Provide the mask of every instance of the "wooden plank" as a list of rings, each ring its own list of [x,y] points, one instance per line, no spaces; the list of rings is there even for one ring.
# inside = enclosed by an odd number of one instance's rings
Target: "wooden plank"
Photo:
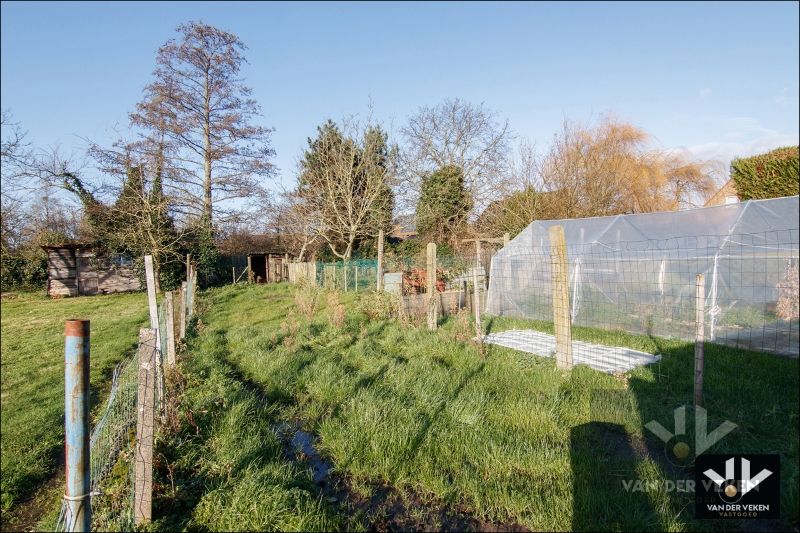
[[[186,331],[187,317],[187,282],[183,281],[181,285],[180,315],[179,320],[179,337],[181,340],[185,338]]]
[[[432,242],[428,243],[426,252],[427,258],[426,288],[427,292],[427,325],[429,330],[436,330],[438,322],[436,299],[437,294],[436,263],[436,244]]]
[[[499,238],[478,238],[466,239],[462,239],[462,243],[478,242],[495,243],[503,243],[504,239],[501,237]]]
[[[49,282],[48,295],[53,296],[77,296],[77,287],[74,282],[74,280],[69,280],[65,281],[54,279],[50,279]]]
[[[57,268],[49,267],[48,270],[48,276],[54,279],[66,280],[68,279],[74,281],[78,273],[76,268]]]
[[[167,336],[167,364],[174,367],[175,361],[176,350],[175,343],[175,333],[174,312],[173,293],[169,291],[165,293],[166,332]]]
[[[556,341],[556,367],[562,369],[571,369],[573,365],[572,350],[570,303],[569,298],[567,252],[563,226],[550,226],[549,232],[551,248],[551,270],[553,295],[552,300]]]
[[[703,407],[704,403],[703,396],[704,370],[704,330],[705,282],[703,273],[696,276],[696,292],[695,296],[696,324],[695,347],[694,397],[694,405],[697,407]]]
[[[476,246],[476,257],[475,264],[473,268],[473,307],[475,319],[476,336],[480,342],[483,342],[483,336],[481,320],[480,305],[480,288],[478,280],[478,272],[480,265],[480,240],[475,240]]]
[[[135,451],[135,476],[134,517],[136,526],[150,522],[152,518],[152,506],[153,444],[155,417],[156,355],[157,344],[156,335],[157,330],[141,328],[139,338],[139,367],[138,376],[136,444]]]
[[[145,268],[145,274],[147,286],[148,304],[150,319],[150,324],[152,329],[158,330],[158,323],[157,300],[155,285],[155,280],[152,256],[148,255],[144,256]]]
[[[379,230],[378,243],[377,271],[376,273],[377,279],[377,291],[382,291],[384,286],[383,268],[384,256],[384,234],[383,229]]]
[[[70,267],[74,268],[76,265],[76,259],[70,250],[52,250],[48,252],[48,263],[57,267]]]

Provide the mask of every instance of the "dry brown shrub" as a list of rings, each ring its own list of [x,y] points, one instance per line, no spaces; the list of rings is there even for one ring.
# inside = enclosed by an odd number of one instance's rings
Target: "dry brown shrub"
[[[295,291],[294,299],[295,304],[302,315],[308,319],[312,319],[318,310],[320,302],[320,292],[316,287],[305,286]]]
[[[783,279],[777,285],[779,295],[776,310],[777,315],[782,319],[786,321],[799,319],[800,315],[800,284],[798,266],[787,265]]]
[[[346,315],[345,305],[341,304],[337,292],[329,292],[327,298],[327,306],[329,313],[329,319],[334,328],[341,329],[344,327]]]

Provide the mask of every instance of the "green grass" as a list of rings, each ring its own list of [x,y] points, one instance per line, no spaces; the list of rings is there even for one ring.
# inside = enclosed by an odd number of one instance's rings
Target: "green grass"
[[[367,497],[382,483],[418,497],[469,510],[477,519],[518,524],[532,529],[673,530],[738,528],[738,522],[694,522],[691,495],[664,491],[632,492],[623,490],[622,480],[659,481],[692,478],[692,471],[673,468],[664,459],[663,446],[642,426],[652,419],[671,429],[674,409],[692,402],[693,345],[643,336],[576,328],[574,338],[646,350],[664,356],[660,364],[630,372],[623,380],[579,366],[570,372],[557,371],[552,360],[497,347],[485,346],[483,355],[469,340],[472,326],[462,317],[449,318],[436,333],[364,315],[353,294],[339,295],[348,308],[345,322],[338,324],[333,311],[324,307],[309,320],[297,313],[289,286],[233,286],[206,292],[199,336],[190,341],[190,359],[182,364],[187,381],[181,401],[181,429],[163,443],[173,479],[161,472],[163,485],[174,484],[160,500],[161,526],[222,529],[323,529],[336,523],[355,528],[351,518],[323,505],[304,471],[282,460],[273,422],[296,419],[319,437],[318,448],[334,463],[334,471]],[[739,426],[710,452],[781,453],[783,526],[798,519],[798,361],[710,345],[707,349],[705,394],[710,430],[727,418]],[[547,330],[549,325],[500,319],[486,322],[493,331],[522,326]],[[168,514],[188,517],[176,523]]]
[[[15,505],[31,494],[55,473],[63,458],[64,374],[64,321],[71,318],[89,319],[91,323],[91,366],[92,406],[96,412],[109,388],[111,372],[116,364],[132,353],[137,343],[139,327],[145,325],[147,316],[146,296],[141,293],[60,299],[55,300],[32,294],[23,294],[0,302],[2,349],[2,429],[0,433],[0,444],[2,451],[2,510],[14,512]]]

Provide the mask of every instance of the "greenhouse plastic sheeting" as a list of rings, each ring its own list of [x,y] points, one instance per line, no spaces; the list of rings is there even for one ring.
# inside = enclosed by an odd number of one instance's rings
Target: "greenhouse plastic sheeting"
[[[695,275],[705,274],[706,339],[747,348],[791,354],[797,354],[797,289],[799,201],[797,196],[678,211],[563,220],[535,221],[492,258],[486,312],[492,315],[553,322],[549,228],[554,225],[563,225],[567,244],[571,317],[574,325],[688,339],[694,338]]]

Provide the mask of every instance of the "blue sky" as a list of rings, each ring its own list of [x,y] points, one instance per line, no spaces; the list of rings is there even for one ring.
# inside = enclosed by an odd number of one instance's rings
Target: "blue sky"
[[[371,99],[376,117],[394,132],[417,107],[453,96],[489,106],[508,119],[517,136],[530,138],[544,151],[564,119],[587,121],[609,111],[646,129],[663,148],[686,148],[699,157],[724,160],[798,142],[798,47],[798,3],[294,3],[44,3],[2,2],[2,109],[10,109],[37,146],[59,145],[64,152],[83,152],[87,139],[108,144],[127,124],[127,117],[150,78],[157,48],[186,20],[200,20],[238,34],[249,47],[244,75],[263,109],[263,125],[274,127],[274,147],[281,180],[289,184],[305,140],[324,119],[365,112]]]

